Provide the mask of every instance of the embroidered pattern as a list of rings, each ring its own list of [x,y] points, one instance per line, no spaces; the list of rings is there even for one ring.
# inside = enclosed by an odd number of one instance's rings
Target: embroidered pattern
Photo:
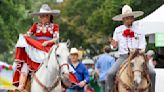
[[[46,33],[48,31],[52,34],[53,34],[54,24],[53,23],[49,23],[42,25],[44,24],[38,23],[37,26],[36,33],[40,33],[42,31],[44,33]]]

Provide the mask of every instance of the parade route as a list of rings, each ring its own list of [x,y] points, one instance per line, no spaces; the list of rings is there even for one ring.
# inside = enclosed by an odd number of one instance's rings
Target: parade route
[[[164,83],[164,79],[163,79],[164,78],[164,73],[163,73],[164,72],[164,69],[158,68],[154,70],[156,71],[156,91],[155,92],[162,92],[162,90],[164,90],[164,88],[162,83]],[[9,79],[11,79],[12,71],[11,74],[9,73],[8,74],[6,73],[7,75],[9,75],[8,77],[9,77]],[[7,88],[4,88],[5,87],[1,88],[2,86],[0,86],[0,89],[7,89]],[[11,89],[11,87],[9,89]],[[10,77],[9,76],[10,76]]]

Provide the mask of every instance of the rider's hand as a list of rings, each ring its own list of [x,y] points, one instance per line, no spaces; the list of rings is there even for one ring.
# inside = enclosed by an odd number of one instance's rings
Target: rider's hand
[[[50,41],[46,41],[42,43],[42,46],[47,46],[49,42]]]
[[[79,83],[77,84],[81,87],[84,87],[86,84],[86,82],[84,81],[82,81]]]
[[[27,34],[23,34],[23,36],[27,36]]]
[[[117,48],[118,42],[112,39],[111,44],[113,47],[113,48]]]
[[[22,35],[24,36],[28,36],[29,37],[31,35],[25,34]]]

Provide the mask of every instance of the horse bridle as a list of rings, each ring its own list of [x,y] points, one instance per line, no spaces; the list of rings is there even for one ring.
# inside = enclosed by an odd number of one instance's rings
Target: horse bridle
[[[145,87],[144,88],[135,88],[133,89],[133,92],[134,90],[139,90],[139,92],[142,92],[148,89],[151,86],[151,82],[150,82],[151,81],[149,75],[148,75],[148,69],[147,66],[145,62],[143,63],[144,66],[143,66],[143,71],[142,70],[134,70],[134,71],[132,71],[134,73],[134,72],[140,72],[140,73],[143,73],[143,76],[142,77],[144,77],[145,76],[146,79],[148,80],[148,85]],[[137,92],[138,92],[138,91]]]
[[[143,73],[144,71],[140,69],[136,70],[132,70],[133,74],[135,72],[138,72]],[[145,68],[145,63],[143,64],[144,66]],[[131,67],[132,67],[132,66],[131,65]]]
[[[55,50],[55,55],[57,62],[59,66],[59,72],[61,72],[61,68],[64,66],[67,66],[69,70],[69,66],[68,63],[65,63],[61,65],[60,64],[57,58],[58,57],[56,53],[56,52],[59,47],[59,46],[58,44]]]
[[[125,89],[131,91],[129,92],[134,92],[134,90],[139,90],[139,92],[142,92],[146,90],[151,86],[151,82],[149,81],[151,81],[149,76],[148,73],[146,65],[146,63],[144,63],[144,71],[140,70],[136,70],[132,71],[133,73],[137,71],[143,73],[147,74],[144,76],[146,77],[148,81],[148,85],[146,87],[142,88],[138,88],[134,89],[132,88],[121,80],[118,74],[116,76],[116,83],[119,82],[122,84]],[[123,70],[128,66],[127,64],[126,67],[125,66]],[[129,76],[128,73],[127,75]],[[120,67],[120,69],[121,69],[121,68]]]
[[[58,85],[60,80],[62,80],[61,75],[61,69],[63,66],[67,66],[69,69],[69,65],[66,63],[65,63],[61,65],[60,64],[57,58],[57,56],[56,52],[59,47],[59,45],[57,45],[57,47],[55,49],[55,54],[56,60],[59,66],[59,71],[58,76],[55,81],[51,87],[48,87],[42,83],[41,82],[34,73],[33,76],[33,77],[36,81],[46,92],[50,92]]]

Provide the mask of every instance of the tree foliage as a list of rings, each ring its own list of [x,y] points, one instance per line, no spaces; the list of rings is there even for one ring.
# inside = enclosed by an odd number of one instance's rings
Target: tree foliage
[[[35,11],[39,11],[40,6],[44,3],[48,3],[52,9],[61,9],[61,13],[59,17],[55,17],[54,21],[60,25],[60,39],[61,41],[65,41],[68,39],[70,39],[72,43],[71,46],[79,47],[82,46],[85,48],[89,48],[93,50],[100,49],[103,45],[107,43],[107,39],[109,35],[111,35],[114,30],[115,27],[121,24],[121,22],[116,22],[112,20],[112,17],[116,15],[121,13],[121,9],[123,5],[127,4],[131,6],[132,6],[133,10],[141,10],[145,12],[145,14],[143,17],[151,13],[152,12],[164,3],[164,0],[64,0],[64,2],[59,4],[56,3],[56,0],[0,0],[0,55],[1,53],[0,58],[1,60],[1,56],[5,53],[8,53],[14,50],[16,41],[17,41],[19,33],[25,33],[29,28],[33,22],[37,21],[37,17],[31,18],[30,13]]]

